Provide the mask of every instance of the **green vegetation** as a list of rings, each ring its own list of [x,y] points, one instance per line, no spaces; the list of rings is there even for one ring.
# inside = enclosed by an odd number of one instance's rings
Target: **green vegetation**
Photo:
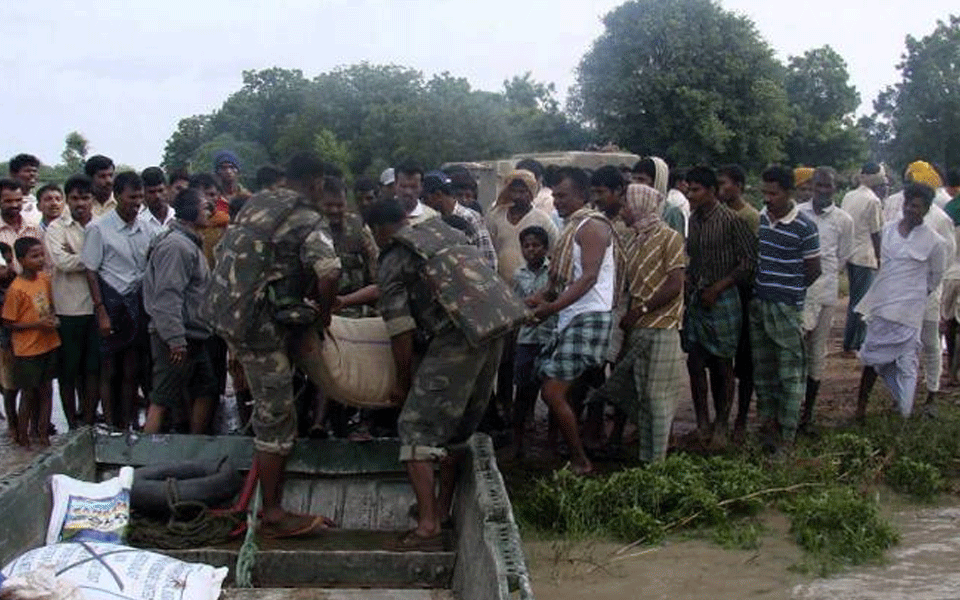
[[[885,485],[915,501],[932,502],[947,488],[946,482],[955,477],[960,450],[960,409],[946,405],[937,419],[914,418],[905,422],[895,415],[872,416],[864,426],[846,431],[828,431],[820,441],[802,441],[789,461],[771,462],[751,446],[725,456],[702,457],[678,452],[659,464],[627,468],[597,478],[581,478],[564,469],[511,490],[518,517],[525,528],[569,538],[608,537],[638,546],[657,543],[673,532],[706,537],[727,548],[757,548],[764,528],[757,515],[764,509],[777,509],[789,517],[791,537],[806,553],[798,569],[824,575],[852,565],[882,560],[885,550],[897,542],[899,536],[879,510],[876,487]]]

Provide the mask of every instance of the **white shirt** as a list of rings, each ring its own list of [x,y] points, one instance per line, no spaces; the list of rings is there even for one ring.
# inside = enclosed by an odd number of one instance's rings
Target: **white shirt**
[[[146,205],[142,205],[140,212],[138,214],[137,219],[147,228],[151,235],[151,238],[164,229],[175,220],[174,210],[168,206],[165,219],[161,222]]]
[[[424,204],[418,200],[416,205],[412,211],[408,213],[408,221],[411,225],[422,222],[430,218],[438,216],[440,214],[432,208]]]
[[[944,272],[949,271],[955,262],[956,252],[956,243],[955,230],[952,219],[936,204],[931,204],[930,209],[924,219],[924,223],[941,237],[944,250]],[[928,321],[940,321],[942,290],[942,281],[929,295],[924,319]]]
[[[932,290],[940,285],[945,266],[945,247],[943,239],[925,223],[915,227],[905,239],[898,230],[898,222],[885,224],[881,245],[881,265],[873,283],[861,302],[856,306],[856,311],[867,316],[876,316],[920,330],[925,316],[924,308],[928,300],[928,290]]]
[[[832,306],[837,303],[839,286],[839,272],[843,270],[853,251],[853,234],[854,226],[853,219],[844,210],[831,204],[818,215],[811,201],[798,205],[799,210],[815,222],[818,228],[820,247],[821,274],[814,283],[807,288],[805,304]]]
[[[862,185],[844,195],[840,207],[852,218],[854,226],[852,254],[849,260],[850,264],[876,269],[878,265],[872,240],[872,236],[881,232],[883,225],[883,219],[882,206],[880,200],[871,188]]]
[[[576,301],[560,311],[558,317],[557,330],[561,331],[578,315],[589,312],[611,312],[613,304],[616,274],[613,253],[614,238],[615,234],[611,229],[611,239],[606,248],[595,285]],[[583,273],[581,247],[576,240],[573,245],[573,277],[572,281],[579,279]],[[578,226],[578,230],[586,223],[592,219],[584,219]]]

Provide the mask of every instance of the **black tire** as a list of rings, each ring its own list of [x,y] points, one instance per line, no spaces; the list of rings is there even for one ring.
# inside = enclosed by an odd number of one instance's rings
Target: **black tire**
[[[242,484],[242,479],[238,471],[226,458],[214,461],[191,461],[153,465],[136,469],[131,492],[131,510],[152,514],[170,514],[170,502],[200,502],[209,507],[219,506],[232,500],[239,491]]]

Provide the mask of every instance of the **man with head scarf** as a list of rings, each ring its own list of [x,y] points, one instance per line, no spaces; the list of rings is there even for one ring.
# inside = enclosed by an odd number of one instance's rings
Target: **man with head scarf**
[[[631,178],[633,182],[648,186],[660,194],[661,201],[658,211],[662,219],[672,228],[686,237],[689,212],[689,202],[683,197],[686,202],[686,214],[680,200],[674,194],[672,202],[667,202],[671,186],[670,170],[666,162],[661,158],[654,156],[648,156],[637,162],[633,167]],[[682,179],[678,176],[673,182],[678,182]]]
[[[519,232],[526,228],[535,225],[543,227],[550,237],[550,246],[553,247],[557,237],[557,229],[549,215],[531,205],[537,190],[535,177],[531,172],[524,170],[516,170],[506,176],[503,187],[493,208],[486,217],[488,230],[497,251],[498,271],[505,280],[509,280],[517,269],[524,264],[519,241]]]
[[[797,203],[801,203],[809,201],[812,197],[813,193],[812,184],[812,179],[815,168],[802,166],[794,169],[793,173],[794,177],[795,192],[794,196]]]
[[[659,219],[657,197],[645,192],[646,186],[631,184],[627,189],[625,205],[621,212],[625,222],[635,233],[625,252],[625,282],[629,295],[629,308],[618,324],[627,336],[625,351],[604,385],[596,391],[593,400],[609,401],[619,406],[637,424],[640,441],[640,460],[646,463],[662,460],[665,456],[680,385],[682,354],[678,332],[683,309],[683,284],[686,261],[683,237]]]
[[[865,163],[858,177],[859,186],[845,195],[841,203],[841,208],[850,215],[854,223],[853,253],[850,258],[847,267],[849,286],[849,296],[846,322],[843,341],[843,351],[851,353],[859,349],[862,344],[865,328],[862,318],[853,310],[869,289],[875,275],[880,255],[880,238],[883,224],[881,199],[886,197],[887,183],[886,173],[881,164]]]
[[[932,204],[942,209],[951,199],[950,195],[943,188],[943,182],[937,169],[930,163],[922,160],[918,160],[909,164],[903,172],[902,181],[904,185],[911,183],[921,183],[933,189],[935,193]],[[883,217],[885,223],[899,221],[902,215],[902,207],[904,203],[904,193],[900,191],[889,196],[883,202]]]
[[[920,348],[925,309],[930,295],[940,284],[946,266],[946,254],[943,240],[924,220],[933,200],[933,190],[926,185],[913,183],[904,188],[903,218],[885,225],[881,245],[881,263],[876,279],[857,309],[866,318],[867,332],[859,355],[864,368],[860,383],[856,416],[859,421],[864,418],[870,393],[878,375],[885,381],[903,418],[911,415],[918,374],[918,352]]]

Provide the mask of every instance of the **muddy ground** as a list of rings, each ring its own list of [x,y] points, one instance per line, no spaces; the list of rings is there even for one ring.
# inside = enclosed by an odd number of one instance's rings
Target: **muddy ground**
[[[955,573],[960,557],[960,499],[946,496],[937,507],[922,507],[904,502],[890,493],[880,497],[883,510],[902,534],[901,542],[889,552],[887,564],[861,568],[823,580],[795,569],[803,553],[791,540],[787,518],[773,510],[761,516],[766,529],[757,550],[727,550],[707,540],[673,536],[660,545],[621,552],[624,544],[598,540],[574,542],[535,538],[527,533],[524,542],[534,590],[537,598],[609,600],[626,598],[739,600],[745,598],[823,600],[837,598],[884,600],[922,600],[960,597],[960,574]],[[842,356],[841,347],[846,306],[841,304],[836,311],[825,371],[817,406],[817,423],[824,427],[843,427],[853,419],[861,366],[856,358]],[[522,463],[505,463],[501,465],[510,486],[560,464],[550,459],[545,443],[546,414],[541,407],[532,437],[533,449]],[[675,446],[696,426],[689,388],[685,385],[673,429],[672,441]],[[889,410],[889,397],[879,381],[869,411]],[[957,389],[943,389],[940,402],[957,402],[960,396]],[[601,471],[612,470],[631,462],[631,455],[623,461],[600,462]],[[748,427],[752,433],[758,424],[752,410]]]

